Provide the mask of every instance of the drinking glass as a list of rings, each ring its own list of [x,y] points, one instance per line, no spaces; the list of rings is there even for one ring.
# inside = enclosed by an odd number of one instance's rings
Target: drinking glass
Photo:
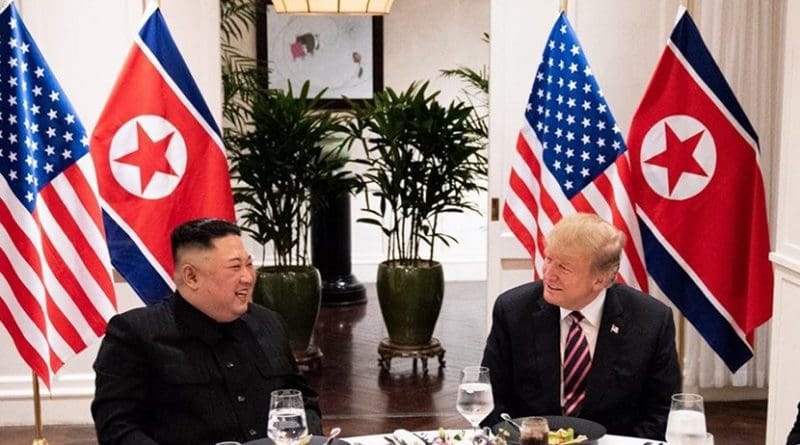
[[[547,419],[542,417],[527,417],[522,420],[520,431],[520,445],[547,445],[549,428]]]
[[[477,434],[480,422],[489,415],[494,408],[493,396],[488,368],[480,366],[467,366],[461,372],[461,382],[459,386],[457,398],[457,409],[459,413],[467,419]]]
[[[679,393],[672,395],[670,411],[668,416],[666,432],[667,443],[671,445],[678,445],[700,443],[696,439],[703,438],[704,441],[707,436],[706,423],[704,412],[703,399],[699,394],[683,393]],[[713,444],[713,436],[711,440]]]
[[[296,443],[303,437],[308,434],[306,418],[303,401],[302,394],[299,390],[291,389],[281,389],[271,392],[268,425],[268,436],[278,445],[292,445]]]

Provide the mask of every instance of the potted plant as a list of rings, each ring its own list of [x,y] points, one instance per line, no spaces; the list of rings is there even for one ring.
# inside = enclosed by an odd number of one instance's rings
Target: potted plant
[[[353,182],[351,174],[342,169],[349,159],[340,152],[346,147],[334,136],[343,130],[341,119],[330,111],[318,109],[318,103],[324,91],[313,97],[309,97],[309,85],[306,81],[297,94],[290,84],[286,90],[259,88],[250,91],[248,105],[244,107],[247,125],[240,131],[232,132],[228,137],[233,189],[244,231],[262,246],[262,265],[266,257],[266,246],[271,243],[273,265],[259,267],[254,301],[278,311],[287,322],[292,347],[299,362],[319,356],[318,349],[309,346],[320,305],[320,274],[309,262],[309,235],[311,212],[319,203],[314,199],[329,190]]]
[[[348,123],[348,143],[362,142],[366,157],[355,161],[366,165],[362,175],[365,185],[367,215],[357,221],[378,226],[388,239],[386,260],[379,265],[377,287],[381,310],[389,335],[389,347],[423,348],[432,345],[432,333],[441,308],[444,286],[442,266],[435,259],[435,247],[440,242],[447,246],[456,239],[442,232],[439,224],[442,214],[470,211],[479,212],[477,204],[471,200],[473,194],[486,189],[487,161],[484,150],[484,139],[476,129],[473,106],[455,101],[444,107],[437,100],[438,92],[428,93],[427,82],[420,84],[415,83],[399,94],[390,88],[376,94],[372,103],[353,104],[352,117]]]

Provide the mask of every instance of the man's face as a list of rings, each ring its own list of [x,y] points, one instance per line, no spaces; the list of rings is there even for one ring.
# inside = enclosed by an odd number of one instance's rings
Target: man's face
[[[250,254],[245,249],[240,236],[230,235],[212,241],[213,249],[197,251],[194,258],[190,260],[196,271],[196,294],[195,305],[208,316],[219,322],[227,322],[235,320],[247,311],[248,304],[252,299],[252,295],[255,278],[255,273]]]
[[[579,248],[556,245],[547,245],[545,256],[543,280],[544,284],[544,298],[547,302],[569,310],[580,310],[594,300],[601,290],[606,287],[607,281],[603,274],[592,271],[591,264],[592,260],[591,255]]]

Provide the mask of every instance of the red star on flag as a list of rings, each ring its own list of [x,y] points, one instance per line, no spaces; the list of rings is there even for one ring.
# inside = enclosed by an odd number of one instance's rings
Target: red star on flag
[[[681,176],[686,173],[696,174],[702,176],[707,176],[706,172],[693,156],[695,150],[703,134],[704,129],[686,139],[682,140],[678,137],[669,125],[665,122],[666,149],[662,152],[644,161],[653,165],[661,166],[667,170],[668,174],[669,192],[672,193]]]
[[[141,184],[141,191],[145,190],[149,184],[152,178],[157,172],[177,176],[177,174],[172,168],[166,156],[166,152],[174,132],[168,134],[160,140],[154,140],[145,132],[140,123],[136,122],[138,149],[117,159],[117,162],[128,164],[139,168]]]

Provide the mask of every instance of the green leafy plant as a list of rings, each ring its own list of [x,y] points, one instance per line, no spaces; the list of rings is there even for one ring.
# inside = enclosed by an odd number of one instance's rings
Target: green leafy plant
[[[221,61],[223,92],[222,110],[223,116],[223,139],[230,134],[238,134],[244,129],[247,119],[249,104],[252,100],[252,94],[266,83],[267,68],[264,64],[259,64],[255,58],[242,52],[237,43],[247,36],[248,31],[255,26],[257,15],[257,0],[220,0]]]
[[[244,223],[243,230],[263,246],[273,242],[274,264],[279,267],[308,264],[309,233],[311,211],[323,203],[315,198],[337,190],[350,190],[358,184],[358,179],[344,168],[348,160],[344,152],[346,146],[335,136],[344,130],[341,118],[330,111],[317,108],[323,91],[313,97],[309,96],[309,85],[306,81],[296,95],[290,84],[286,91],[262,88],[251,91],[250,100],[245,111],[246,130],[229,137],[229,154],[235,201],[241,205],[240,216]]]
[[[372,103],[354,104],[348,124],[348,145],[360,141],[364,146],[365,158],[354,161],[366,165],[366,170],[362,175],[365,186],[366,206],[363,210],[369,215],[357,221],[378,226],[388,238],[387,258],[408,265],[420,265],[424,261],[433,261],[435,244],[440,241],[446,245],[456,241],[453,237],[440,231],[439,222],[442,214],[470,211],[479,212],[477,204],[470,200],[472,193],[486,190],[487,161],[481,137],[472,120],[474,109],[471,105],[455,101],[444,107],[437,100],[438,92],[428,93],[426,82],[421,84],[414,83],[406,90],[398,94],[390,88],[376,94]]]

